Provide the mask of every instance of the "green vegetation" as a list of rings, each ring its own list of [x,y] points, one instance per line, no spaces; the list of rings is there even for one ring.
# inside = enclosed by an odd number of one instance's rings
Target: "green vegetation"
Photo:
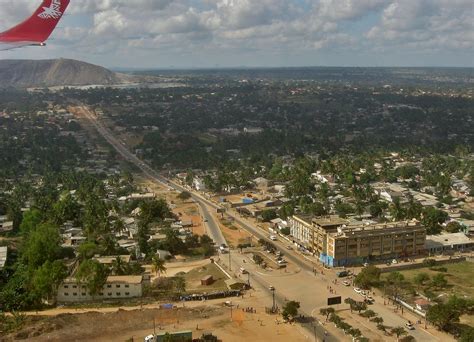
[[[412,293],[412,287],[417,290],[435,296],[444,292],[453,292],[459,295],[464,295],[474,299],[474,271],[471,262],[461,262],[459,263],[446,264],[442,267],[432,267],[433,263],[427,263],[431,266],[425,268],[401,271],[399,272],[404,278],[402,285],[404,293],[408,294]],[[386,280],[390,273],[382,274],[382,280]]]
[[[370,265],[369,266],[362,268],[361,272],[355,277],[354,281],[355,285],[361,288],[366,289],[370,289],[371,287],[378,286],[379,284],[380,277],[381,271],[376,266]]]
[[[298,315],[298,310],[300,307],[300,303],[295,301],[287,301],[283,307],[282,313],[282,317],[286,320],[293,319]]]

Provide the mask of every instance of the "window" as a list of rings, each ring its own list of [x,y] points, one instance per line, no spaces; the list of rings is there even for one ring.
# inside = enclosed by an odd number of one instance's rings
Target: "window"
[[[101,292],[100,291],[99,296],[103,296],[104,294],[105,293]]]
[[[77,286],[75,285],[73,285],[73,288],[77,288]]]
[[[77,296],[77,293],[73,293],[73,296]]]
[[[119,296],[122,294],[120,292],[116,292],[116,295]]]
[[[129,288],[129,285],[127,284],[123,286],[125,286],[125,288]]]
[[[116,288],[120,288],[120,284],[119,286],[117,283]]]
[[[69,288],[69,286],[68,285],[64,285],[64,288]]]
[[[64,293],[65,296],[69,296],[69,293],[67,292]]]
[[[110,292],[109,291],[108,296],[112,296],[112,293]]]
[[[129,292],[125,292],[125,295],[128,296],[131,294]]]
[[[86,296],[86,293],[81,293],[82,296]]]
[[[107,288],[111,288],[113,286],[109,284],[108,286],[107,284]]]

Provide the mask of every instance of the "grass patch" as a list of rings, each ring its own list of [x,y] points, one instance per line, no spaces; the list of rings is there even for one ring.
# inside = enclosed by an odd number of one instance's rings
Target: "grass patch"
[[[210,264],[203,267],[200,267],[192,270],[185,275],[184,278],[186,282],[186,287],[187,292],[191,292],[200,293],[216,291],[221,290],[227,290],[227,286],[225,282],[228,278],[218,267],[213,264]],[[208,275],[212,275],[214,279],[214,283],[210,285],[201,285],[201,279]]]
[[[445,275],[445,277],[448,282],[448,287],[443,290],[433,292],[439,293],[448,292],[452,292],[458,295],[465,295],[474,299],[474,264],[466,261],[464,262],[449,264],[445,264],[441,267],[446,268],[446,272],[440,272]],[[411,270],[400,271],[404,276],[406,281],[409,281],[416,289],[417,287],[413,281],[416,275],[420,273],[426,273],[432,278],[436,275],[441,273],[437,270],[437,267],[433,269],[427,268],[422,268]],[[389,273],[382,274],[382,278],[386,278]]]

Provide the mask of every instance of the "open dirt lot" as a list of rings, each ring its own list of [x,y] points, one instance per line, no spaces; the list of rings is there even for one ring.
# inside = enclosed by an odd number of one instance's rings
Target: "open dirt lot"
[[[243,298],[229,298],[234,305],[231,320],[230,313],[230,308],[222,305],[225,300],[218,300],[201,303],[190,302],[170,310],[153,308],[126,310],[117,310],[113,312],[98,312],[74,313],[73,308],[70,313],[53,316],[29,316],[27,327],[20,331],[0,338],[1,341],[12,341],[22,339],[30,341],[131,341],[132,336],[134,341],[142,341],[145,336],[153,333],[153,321],[155,321],[156,330],[161,332],[170,331],[192,330],[194,337],[200,337],[203,332],[211,332],[219,337],[220,341],[251,341],[262,342],[267,341],[278,342],[291,341],[297,342],[308,341],[300,327],[287,324],[279,324],[280,317],[265,314],[263,301],[257,291],[251,297],[247,295]],[[252,306],[257,313],[248,313],[241,309]]]

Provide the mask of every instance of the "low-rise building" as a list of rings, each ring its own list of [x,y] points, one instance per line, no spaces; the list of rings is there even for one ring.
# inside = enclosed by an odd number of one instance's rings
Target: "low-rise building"
[[[101,291],[97,295],[93,296],[90,293],[85,284],[81,283],[75,278],[69,278],[65,279],[58,289],[57,296],[57,301],[61,303],[87,302],[87,301],[111,299],[126,299],[140,297],[142,296],[143,286],[143,278],[140,274],[139,276],[109,276]]]
[[[406,222],[398,222],[382,224],[365,225],[346,227],[339,227],[336,232],[327,234],[327,249],[321,253],[320,261],[327,265],[332,267],[354,265],[373,260],[388,260],[394,258],[416,255],[425,253],[426,228],[421,225],[416,221],[410,221]]]
[[[2,246],[4,247],[0,247],[0,270],[2,270],[5,266],[7,259],[8,247],[6,246]]]
[[[473,249],[474,245],[474,240],[472,240],[463,233],[461,232],[459,233],[445,233],[437,235],[433,235],[427,236],[426,241],[426,248],[430,254],[436,254],[451,253],[455,251],[468,251]]]

